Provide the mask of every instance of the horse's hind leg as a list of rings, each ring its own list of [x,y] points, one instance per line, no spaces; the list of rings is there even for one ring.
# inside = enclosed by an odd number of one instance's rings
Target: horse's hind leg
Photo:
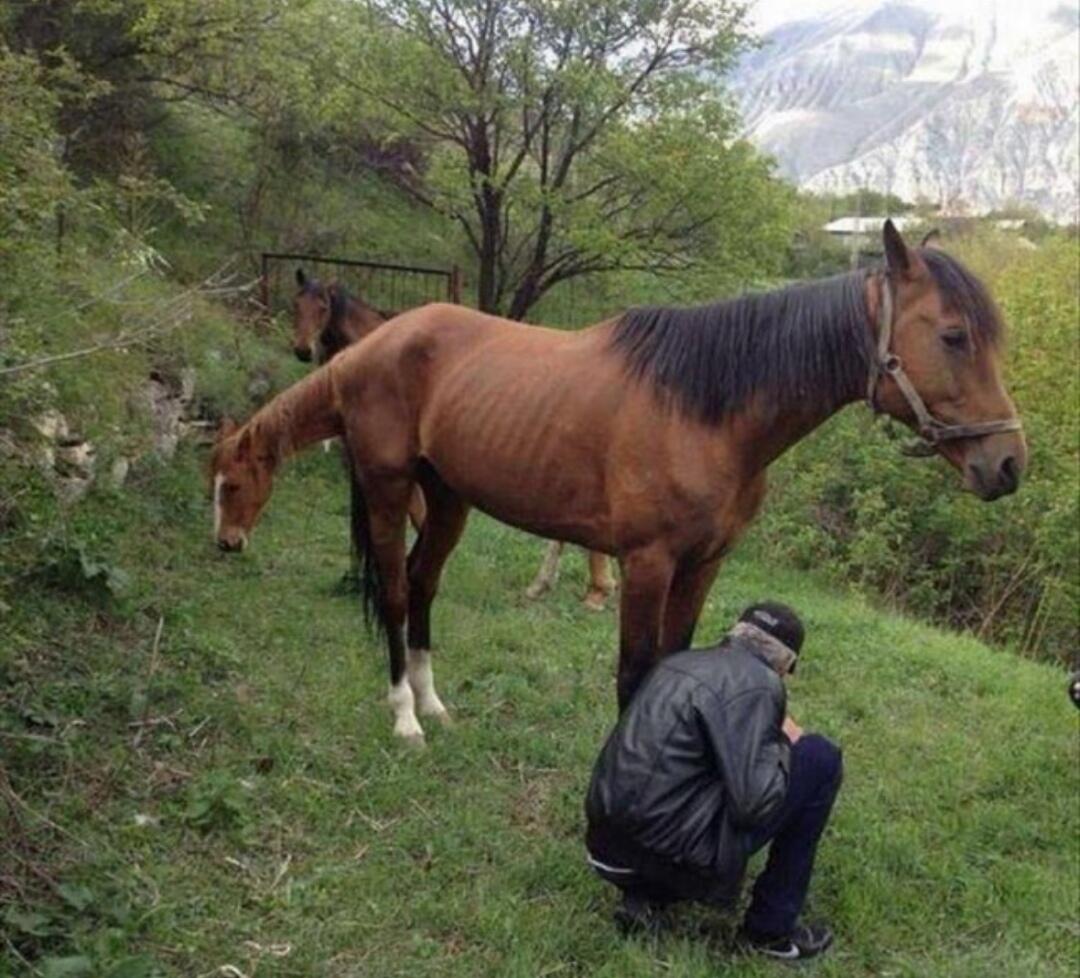
[[[590,610],[597,611],[604,611],[607,600],[615,590],[616,583],[611,571],[610,561],[606,554],[595,551],[587,551],[590,582],[583,604]]]
[[[408,568],[408,676],[420,715],[432,715],[444,723],[449,722],[449,714],[435,690],[431,659],[432,647],[430,621],[430,611],[438,586],[442,570],[464,529],[468,513],[468,506],[444,484],[435,472],[426,466],[421,469],[420,477],[427,506],[426,516],[420,534],[409,555]]]
[[[564,544],[560,541],[550,541],[536,576],[525,592],[528,599],[537,599],[553,587],[558,578],[559,562]]]

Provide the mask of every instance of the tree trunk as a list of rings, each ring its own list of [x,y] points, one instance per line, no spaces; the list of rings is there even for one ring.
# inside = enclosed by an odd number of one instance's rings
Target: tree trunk
[[[476,154],[476,169],[485,176],[479,194],[475,196],[480,224],[479,272],[478,277],[478,307],[480,311],[496,314],[500,312],[499,301],[498,261],[502,247],[500,219],[501,215],[502,195],[491,183],[488,175],[490,161],[485,142],[480,142],[480,147]]]
[[[523,320],[529,309],[538,301],[542,294],[538,289],[538,276],[529,271],[516,289],[508,311],[508,317],[515,320]]]

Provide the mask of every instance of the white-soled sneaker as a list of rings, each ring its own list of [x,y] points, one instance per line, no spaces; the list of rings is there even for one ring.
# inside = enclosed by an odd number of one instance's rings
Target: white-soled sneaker
[[[740,931],[739,942],[742,947],[753,953],[776,960],[796,962],[813,958],[823,953],[832,944],[834,935],[830,928],[822,924],[798,924],[789,935],[780,937],[759,935],[745,929]]]

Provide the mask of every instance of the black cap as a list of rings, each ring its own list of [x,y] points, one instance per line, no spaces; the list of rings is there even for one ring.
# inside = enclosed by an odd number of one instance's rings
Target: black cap
[[[747,607],[743,612],[739,620],[753,625],[774,637],[798,655],[804,639],[804,628],[796,612],[786,605],[776,602],[760,602]]]

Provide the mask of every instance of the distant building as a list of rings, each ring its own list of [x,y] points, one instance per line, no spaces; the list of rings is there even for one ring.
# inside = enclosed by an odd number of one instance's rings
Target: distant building
[[[822,227],[825,232],[848,245],[851,252],[850,264],[852,268],[859,267],[880,257],[883,251],[882,228],[887,218],[883,216],[848,216],[835,219]],[[901,233],[907,228],[914,226],[919,221],[910,217],[893,217],[892,222]]]
[[[875,236],[880,237],[883,225],[887,218],[883,216],[864,217],[860,216],[849,216],[836,219],[824,225],[823,230],[828,233],[845,239],[854,236],[870,237]],[[908,227],[912,226],[917,222],[913,219],[906,217],[893,217],[892,220],[897,229],[902,232]]]

